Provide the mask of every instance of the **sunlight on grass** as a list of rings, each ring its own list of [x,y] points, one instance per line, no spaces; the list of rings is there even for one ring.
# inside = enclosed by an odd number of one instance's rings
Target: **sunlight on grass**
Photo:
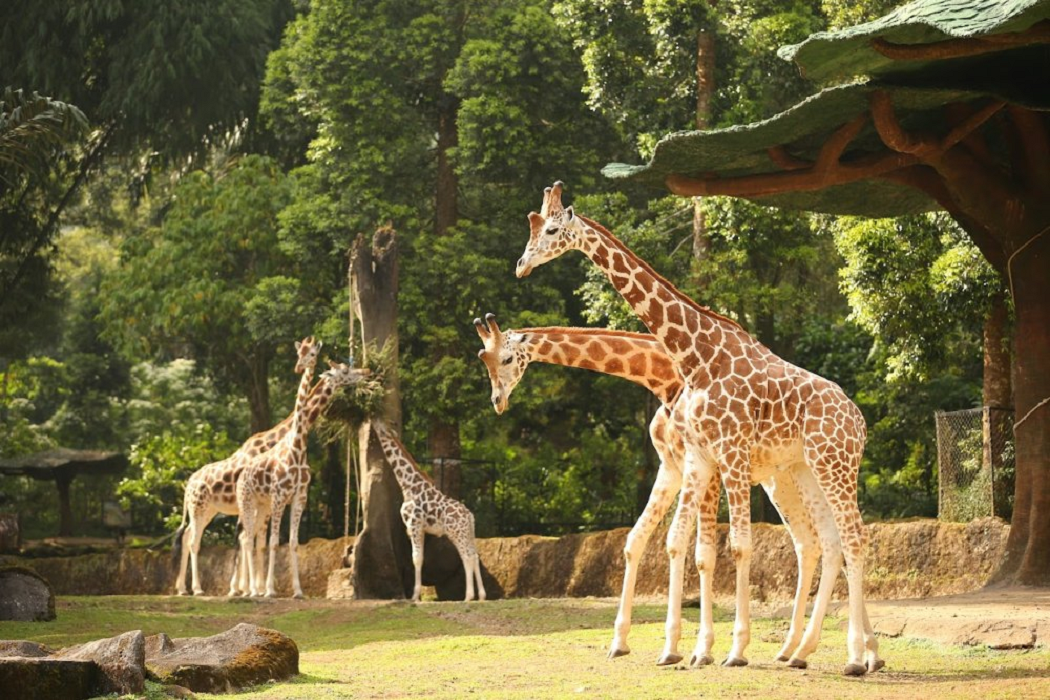
[[[1050,650],[1008,651],[953,647],[906,639],[880,639],[880,649],[888,664],[884,671],[860,680],[838,675],[845,660],[845,636],[836,617],[826,621],[820,646],[806,671],[792,671],[772,662],[788,624],[782,619],[755,619],[747,668],[726,669],[716,666],[695,670],[654,666],[663,644],[663,607],[656,605],[637,605],[630,640],[632,654],[612,661],[604,659],[615,614],[614,601],[585,599],[496,601],[484,603],[351,603],[339,601],[267,601],[149,597],[90,597],[60,599],[58,620],[50,623],[0,623],[0,639],[33,639],[57,647],[138,629],[178,636],[211,635],[245,620],[279,630],[296,640],[301,650],[301,675],[290,682],[265,684],[236,694],[238,698],[514,698],[651,698],[673,697],[824,698],[1021,698],[1050,697]],[[728,651],[732,628],[731,615],[719,610],[716,626],[716,659]],[[686,609],[680,651],[688,656],[695,640],[697,610]]]

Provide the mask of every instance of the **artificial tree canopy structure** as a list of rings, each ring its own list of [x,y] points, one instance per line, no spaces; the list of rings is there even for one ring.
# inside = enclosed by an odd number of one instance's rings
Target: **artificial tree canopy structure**
[[[120,453],[91,450],[78,450],[66,448],[56,448],[16,458],[0,460],[0,474],[28,476],[37,480],[55,480],[59,495],[60,536],[71,536],[73,532],[72,510],[70,500],[70,486],[74,478],[79,475],[102,475],[123,473],[128,464],[127,458]]]
[[[785,111],[758,123],[718,130],[674,133],[659,142],[649,165],[609,164],[603,171],[609,177],[665,187],[680,195],[738,195],[771,206],[867,216],[897,216],[941,207],[954,217],[1007,283],[1016,313],[1014,360],[1017,461],[1014,516],[1004,573],[1016,572],[1023,583],[1050,583],[1050,0],[916,0],[875,21],[842,30],[815,34],[800,44],[781,48],[780,56],[796,61],[804,75],[832,85]]]

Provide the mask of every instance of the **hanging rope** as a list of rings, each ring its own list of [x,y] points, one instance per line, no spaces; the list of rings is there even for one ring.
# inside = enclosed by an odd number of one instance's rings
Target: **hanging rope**
[[[347,457],[344,502],[344,537],[349,536],[351,477],[355,481],[357,495],[354,519],[354,539],[360,534],[360,527],[362,504],[360,496],[362,479],[358,459],[358,441],[354,440],[353,429],[348,426],[346,439],[347,449]],[[353,288],[353,274],[354,252],[353,247],[348,257],[347,283],[348,287],[348,339],[349,365],[354,366],[355,318],[355,310]]]

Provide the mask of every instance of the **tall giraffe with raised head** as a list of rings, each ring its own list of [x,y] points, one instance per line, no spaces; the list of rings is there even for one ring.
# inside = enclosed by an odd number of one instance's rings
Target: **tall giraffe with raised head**
[[[276,551],[284,509],[291,505],[289,536],[289,558],[294,597],[303,598],[299,577],[297,554],[299,524],[304,509],[311,476],[307,458],[307,436],[314,423],[328,405],[338,388],[361,380],[368,370],[352,368],[344,364],[331,364],[330,369],[323,373],[317,386],[305,397],[301,394],[297,398],[290,429],[270,451],[250,459],[244,467],[236,486],[236,499],[242,526],[240,538],[242,551],[248,553],[256,537],[262,535],[268,517],[270,525],[265,597],[276,596],[274,577]],[[260,596],[262,587],[255,566],[255,557],[246,555],[251,596]]]
[[[183,522],[175,534],[173,555],[181,561],[176,586],[177,595],[186,595],[185,579],[188,560],[191,565],[193,595],[203,595],[199,577],[199,550],[204,531],[216,514],[237,515],[236,484],[244,467],[249,460],[270,450],[287,434],[291,427],[293,415],[289,415],[285,420],[268,430],[253,435],[230,457],[200,468],[188,478],[184,491]],[[297,402],[305,399],[309,392],[315,366],[322,343],[311,336],[295,343],[297,358],[295,371],[302,374],[297,393]],[[251,556],[254,549],[241,551],[231,579],[229,596],[243,590],[237,580],[243,580],[247,565],[246,557]]]
[[[484,320],[473,321],[485,347],[478,353],[487,368],[492,389],[491,401],[498,414],[505,410],[511,394],[532,361],[582,368],[624,378],[650,390],[662,403],[650,424],[650,437],[661,460],[648,504],[624,543],[625,575],[609,658],[626,655],[637,569],[650,537],[666,513],[681,484],[685,450],[679,416],[674,412],[685,381],[653,335],[598,329],[547,327],[502,331],[491,313]],[[814,610],[825,611],[839,567],[841,552],[831,512],[822,498],[816,502],[824,507],[814,517],[805,508],[794,472],[776,472],[763,485],[785,523],[794,543],[798,561],[798,577],[791,624],[777,660],[787,661],[802,639],[807,598],[820,552],[824,555],[821,584]],[[714,532],[720,488],[716,479],[700,502],[697,554],[714,545]],[[680,629],[680,610],[669,609],[665,647],[659,664],[677,663],[682,658],[677,651]],[[701,568],[701,588],[710,591],[709,580],[713,574]],[[821,620],[813,623],[819,631]]]
[[[425,534],[449,537],[460,556],[464,567],[466,580],[466,602],[474,598],[476,580],[478,600],[485,600],[486,596],[481,574],[480,561],[476,548],[474,515],[462,503],[442,493],[419,468],[412,456],[390,428],[380,420],[372,423],[375,429],[386,458],[402,491],[404,500],[400,510],[412,547],[412,557],[415,574],[412,601],[419,602],[422,586],[421,575],[423,562]]]
[[[736,613],[732,647],[724,665],[747,665],[745,653],[750,640],[749,575],[752,548],[750,530],[750,487],[776,471],[805,464],[832,510],[845,560],[849,595],[848,659],[843,674],[860,675],[877,666],[877,641],[866,634],[863,582],[867,535],[857,504],[857,475],[867,433],[862,414],[836,384],[784,361],[748,334],[736,322],[695,303],[597,223],[561,206],[561,182],[546,191],[541,213],[530,213],[530,239],[515,269],[518,278],[569,250],[579,250],[594,262],[657,339],[685,379],[681,408],[685,427],[686,460],[680,501],[667,538],[673,573],[683,570],[684,552],[700,500],[714,478],[721,478],[730,511],[730,544],[736,563]],[[701,633],[692,659],[708,660],[713,639],[713,616],[709,599],[701,601]],[[811,651],[805,638],[788,663],[799,667]],[[713,549],[698,556],[702,570],[714,567]],[[671,603],[680,602],[680,588],[671,592]]]

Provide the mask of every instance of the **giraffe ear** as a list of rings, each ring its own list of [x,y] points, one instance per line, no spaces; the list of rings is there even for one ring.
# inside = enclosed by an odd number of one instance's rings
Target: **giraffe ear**
[[[297,352],[300,350],[302,344],[301,341],[294,341],[294,346]]]
[[[571,221],[574,217],[574,211],[573,206],[570,205],[570,206],[565,209],[565,212],[567,217],[567,221]]]
[[[483,360],[486,354],[486,350],[484,349],[480,349],[477,354],[479,358]]]

